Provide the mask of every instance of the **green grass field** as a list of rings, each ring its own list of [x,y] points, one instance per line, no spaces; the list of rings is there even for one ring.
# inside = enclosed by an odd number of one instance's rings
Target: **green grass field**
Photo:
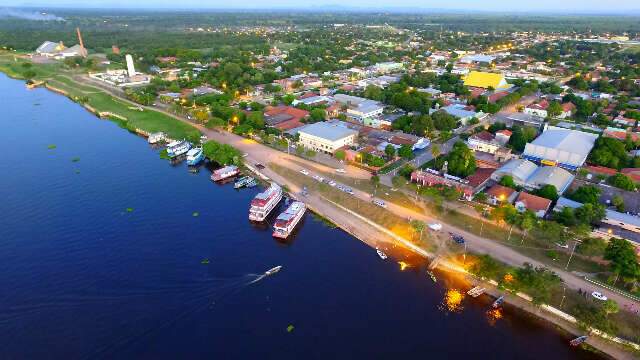
[[[186,138],[196,142],[201,133],[194,127],[165,114],[151,110],[138,111],[133,105],[112,96],[100,89],[79,83],[71,79],[73,72],[63,69],[60,63],[51,64],[33,64],[30,69],[36,73],[34,80],[46,81],[51,86],[64,91],[74,100],[86,98],[88,105],[100,112],[109,112],[127,118],[127,128],[134,129],[140,129],[150,133],[161,131],[167,133],[169,137],[177,139]],[[0,70],[13,78],[23,79],[25,69],[22,64],[27,63],[28,59],[18,58],[12,53],[0,53]]]

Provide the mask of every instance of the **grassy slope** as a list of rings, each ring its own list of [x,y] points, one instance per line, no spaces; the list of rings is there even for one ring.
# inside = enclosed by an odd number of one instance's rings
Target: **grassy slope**
[[[77,83],[67,76],[71,73],[62,69],[59,63],[53,64],[34,64],[32,68],[36,73],[35,80],[42,80],[54,87],[66,91],[71,98],[81,98],[86,96],[88,100],[87,104],[101,112],[110,112],[127,118],[129,127],[141,129],[148,132],[155,132],[162,131],[166,133],[172,138],[178,139],[187,138],[195,140],[200,136],[200,132],[194,127],[179,121],[162,113],[148,110],[140,111],[131,105],[112,96],[97,88]],[[10,76],[16,78],[22,78],[23,65],[27,60],[18,58],[16,62],[12,54],[0,53],[0,70]]]

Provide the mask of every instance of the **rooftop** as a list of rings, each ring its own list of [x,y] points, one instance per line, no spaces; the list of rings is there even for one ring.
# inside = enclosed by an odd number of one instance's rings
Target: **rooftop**
[[[521,203],[528,209],[534,211],[547,211],[551,204],[551,200],[544,198],[525,192],[521,192],[517,197],[516,201]]]
[[[464,81],[464,85],[472,87],[488,88],[491,87],[494,89],[507,88],[508,85],[502,74],[494,73],[481,72],[477,71],[472,71],[465,77]]]
[[[322,138],[331,141],[336,141],[352,135],[356,135],[358,132],[354,130],[348,128],[340,123],[317,122],[317,123],[310,124],[305,126],[299,130],[299,134],[305,134]]]

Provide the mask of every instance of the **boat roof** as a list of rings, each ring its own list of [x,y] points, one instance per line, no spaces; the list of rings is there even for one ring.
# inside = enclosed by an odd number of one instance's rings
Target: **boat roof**
[[[222,168],[215,170],[216,174],[218,172],[222,172],[236,170],[237,168],[237,166],[233,165],[229,165]]]
[[[296,201],[291,204],[285,211],[278,216],[276,220],[284,221],[288,221],[298,214],[300,210],[304,207],[304,203]]]
[[[199,148],[194,148],[190,149],[187,153],[187,155],[195,155],[201,151],[201,149]]]
[[[255,196],[251,203],[251,205],[262,206],[267,203],[270,199],[274,197],[277,192],[281,189],[279,185],[272,183],[271,186],[264,191],[260,193]]]

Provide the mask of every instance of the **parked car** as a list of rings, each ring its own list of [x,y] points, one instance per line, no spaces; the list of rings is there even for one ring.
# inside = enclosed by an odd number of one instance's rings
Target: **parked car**
[[[331,180],[327,183],[331,186],[334,187],[336,187],[337,183],[335,181]]]
[[[346,173],[346,170],[342,168],[341,168],[334,170],[338,173]]]
[[[307,175],[308,177],[309,173],[306,169],[301,169],[300,171],[303,175]]]
[[[449,233],[452,240],[459,244],[464,244],[465,242],[465,238],[460,235],[456,234],[449,232],[451,233]]]
[[[324,178],[318,175],[314,175],[313,178],[314,179],[318,181],[319,182],[323,182]]]
[[[373,205],[374,204],[380,207],[385,208],[387,207],[386,203],[383,201],[378,199],[374,199],[373,201]]]
[[[607,301],[608,298],[600,292],[594,291],[593,293],[592,291],[592,296],[597,299],[603,301]]]
[[[266,167],[262,164],[260,163],[256,163],[254,164],[256,168],[260,169],[264,169]]]
[[[440,231],[442,228],[442,224],[438,223],[433,223],[428,225],[429,228],[434,231]]]

